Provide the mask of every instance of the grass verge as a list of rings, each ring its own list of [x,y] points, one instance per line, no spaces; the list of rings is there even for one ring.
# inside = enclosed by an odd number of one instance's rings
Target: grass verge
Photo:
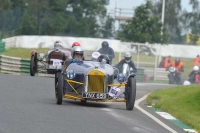
[[[178,119],[182,121],[186,124],[199,131],[200,131],[200,89],[200,85],[190,85],[188,86],[179,86],[173,87],[168,89],[156,90],[149,95],[146,100],[147,100],[148,105],[151,105],[152,101],[155,100],[157,101],[154,106],[154,108],[158,108],[164,111],[169,113]]]

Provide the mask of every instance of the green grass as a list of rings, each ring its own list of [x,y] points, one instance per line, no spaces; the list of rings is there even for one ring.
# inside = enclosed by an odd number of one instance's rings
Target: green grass
[[[23,48],[11,48],[7,50],[4,52],[0,54],[3,55],[10,56],[14,57],[25,58],[29,59],[30,57],[30,52],[33,50],[35,50],[39,53],[46,53],[48,49],[49,48],[27,48],[29,49]]]
[[[158,108],[164,111],[169,113],[174,116],[178,119],[182,121],[186,124],[199,131],[200,129],[200,85],[191,85],[187,86],[177,86],[172,88],[161,90],[156,90],[149,95],[146,100],[149,105],[151,105],[152,101],[155,100],[157,101],[154,106],[156,108]]]
[[[29,49],[23,48],[11,48],[0,54],[10,56],[22,58],[30,58],[30,54],[31,50],[35,50],[39,53],[46,53],[48,49],[49,48],[27,48]],[[141,67],[153,67],[154,69],[155,60],[155,56],[150,56],[142,54],[140,54],[139,59],[140,62],[145,62],[150,63],[152,64],[141,64],[143,63],[138,64],[140,68]],[[182,75],[182,77],[188,77],[188,76],[192,69],[193,65],[193,59],[189,58],[180,58],[184,63],[185,71]],[[119,62],[119,53],[117,52],[115,52],[115,58],[113,60],[113,64],[115,64]],[[137,67],[137,58],[138,58],[137,54],[132,54],[132,59],[134,62]],[[84,52],[86,59],[92,58],[87,56],[88,53],[92,53],[94,51],[84,51],[85,53]],[[124,55],[124,53],[122,53],[121,56],[122,58]],[[174,60],[176,58],[173,58],[170,60]]]

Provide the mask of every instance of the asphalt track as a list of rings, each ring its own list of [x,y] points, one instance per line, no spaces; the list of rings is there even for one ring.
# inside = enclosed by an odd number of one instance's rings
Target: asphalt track
[[[170,131],[162,126],[154,120],[142,112],[136,107],[131,111],[127,111],[124,103],[104,103],[88,102],[85,104],[78,101],[64,99],[63,105],[57,105],[56,102],[54,92],[54,79],[46,77],[32,77],[28,76],[6,75],[1,74],[0,77],[0,133],[166,133],[173,132],[184,133],[185,131],[168,122],[146,106],[146,102],[144,100],[140,102],[138,106],[158,119],[163,123],[167,125],[172,130]],[[137,100],[141,98],[145,95],[156,89],[161,89],[171,87],[167,85],[145,84],[137,83],[137,91],[136,98]]]

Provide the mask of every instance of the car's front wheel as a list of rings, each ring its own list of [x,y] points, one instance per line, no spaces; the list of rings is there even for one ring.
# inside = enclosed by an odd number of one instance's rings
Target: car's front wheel
[[[128,82],[125,89],[126,104],[126,109],[129,110],[133,110],[135,102],[136,94],[136,79],[133,77],[129,77],[128,80]]]
[[[61,105],[63,100],[63,82],[62,73],[61,72],[57,72],[55,75],[55,92],[57,103],[57,104]]]

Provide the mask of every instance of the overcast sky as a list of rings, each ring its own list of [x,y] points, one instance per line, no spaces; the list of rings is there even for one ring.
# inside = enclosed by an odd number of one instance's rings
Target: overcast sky
[[[136,7],[146,3],[146,0],[110,0],[110,4],[107,7],[108,11],[107,16],[109,13],[112,17],[112,15],[114,16],[114,11],[115,7],[119,8],[123,8],[125,9],[122,9],[121,14],[121,15],[118,14],[120,13],[119,9],[115,12],[116,13],[115,16],[122,16],[132,17],[134,12],[130,9],[134,9]],[[189,0],[181,0],[182,9],[186,9],[187,11],[191,11],[192,9],[190,5],[189,7]],[[119,23],[117,22],[115,22],[115,26],[117,30],[118,29]]]
[[[140,6],[140,5],[145,3],[147,1],[145,0],[110,0],[110,3],[107,7],[107,9],[114,9],[116,4],[116,7],[121,8],[127,8],[131,9],[135,7]],[[181,0],[183,9],[185,9],[189,11],[191,10],[191,6],[189,6],[189,0]]]

